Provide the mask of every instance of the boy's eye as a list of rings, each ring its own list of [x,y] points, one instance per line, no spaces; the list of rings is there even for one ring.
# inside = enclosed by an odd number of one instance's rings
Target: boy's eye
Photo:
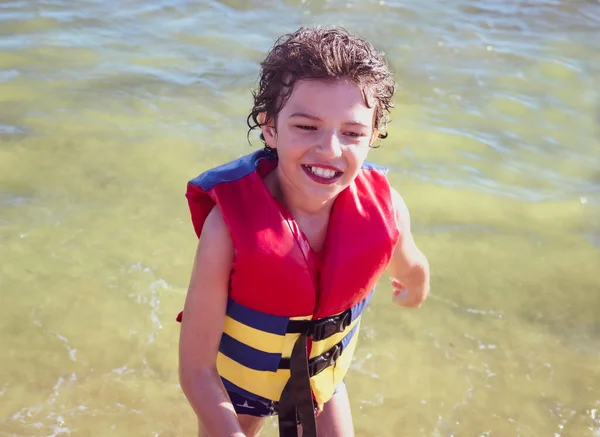
[[[296,128],[304,130],[316,130],[316,128],[315,126],[305,125],[296,125]]]
[[[348,132],[345,134],[351,137],[359,137],[366,136],[363,133],[359,132]]]

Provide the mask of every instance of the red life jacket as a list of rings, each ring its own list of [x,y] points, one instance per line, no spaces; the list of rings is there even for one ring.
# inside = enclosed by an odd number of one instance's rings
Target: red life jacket
[[[256,399],[277,401],[289,376],[289,370],[282,366],[299,334],[287,332],[290,325],[298,320],[319,320],[343,313],[348,315],[346,324],[338,332],[313,341],[309,357],[314,361],[329,353],[327,363],[311,379],[313,395],[319,406],[326,402],[348,369],[357,337],[359,319],[379,278],[388,265],[399,237],[389,184],[383,168],[365,163],[356,179],[335,200],[329,220],[327,235],[318,260],[289,211],[272,196],[263,181],[264,176],[276,167],[278,161],[262,150],[206,172],[189,182],[187,195],[195,232],[200,236],[206,217],[214,206],[218,205],[231,236],[235,252],[231,274],[228,306],[218,362],[219,372],[227,389]],[[333,346],[339,347],[334,358],[330,351]],[[332,369],[324,369],[335,363]]]

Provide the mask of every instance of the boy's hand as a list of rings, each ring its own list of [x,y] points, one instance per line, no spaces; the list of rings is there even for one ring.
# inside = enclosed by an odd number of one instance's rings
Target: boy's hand
[[[397,226],[400,233],[400,237],[396,246],[390,262],[390,270],[393,287],[393,302],[403,307],[419,308],[428,295],[430,278],[429,264],[426,257],[417,247],[411,232],[409,211],[398,193],[392,189],[392,196],[396,217]]]
[[[427,296],[423,293],[423,289],[415,291],[405,288],[404,285],[394,278],[391,278],[393,289],[393,295],[392,299],[394,303],[402,307],[413,308],[419,308],[422,304],[426,297]]]

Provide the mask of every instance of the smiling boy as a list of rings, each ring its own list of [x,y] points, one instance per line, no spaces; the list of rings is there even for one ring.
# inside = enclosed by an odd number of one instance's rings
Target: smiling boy
[[[429,264],[411,236],[409,213],[399,194],[390,186],[384,169],[366,162],[367,154],[384,130],[394,90],[394,80],[383,55],[365,41],[339,28],[303,28],[278,40],[261,66],[261,78],[249,119],[250,128],[260,128],[264,149],[206,172],[189,182],[187,196],[199,244],[183,313],[180,342],[180,383],[199,420],[200,436],[256,437],[266,416],[278,414],[280,436],[352,437],[354,430],[344,381],[356,346],[361,317],[377,282],[388,266],[393,279],[393,301],[402,306],[419,307],[429,292]]]

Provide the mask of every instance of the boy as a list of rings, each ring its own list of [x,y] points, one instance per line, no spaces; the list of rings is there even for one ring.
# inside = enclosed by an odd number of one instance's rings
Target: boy
[[[408,210],[397,192],[390,187],[383,169],[364,162],[372,145],[383,133],[394,90],[393,77],[383,57],[369,43],[340,29],[303,28],[278,40],[263,63],[259,87],[248,122],[250,129],[260,127],[265,149],[203,173],[188,184],[187,196],[199,244],[183,313],[180,343],[180,382],[183,390],[198,417],[201,436],[256,437],[266,416],[278,414],[280,436],[352,437],[353,431],[348,398],[343,381],[349,367],[358,336],[360,317],[370,298],[377,281],[388,266],[393,277],[394,301],[402,306],[419,307],[429,292],[429,264],[412,239]]]

